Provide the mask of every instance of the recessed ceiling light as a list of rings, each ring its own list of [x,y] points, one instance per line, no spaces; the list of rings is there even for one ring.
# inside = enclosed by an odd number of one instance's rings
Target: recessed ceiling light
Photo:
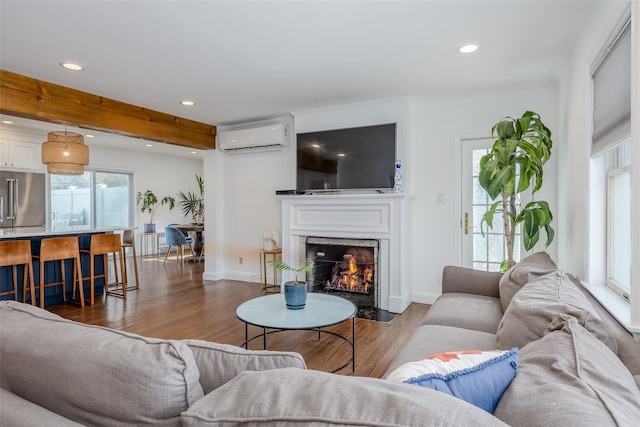
[[[197,152],[196,151],[192,151],[189,153],[193,154],[197,154]]]
[[[338,156],[340,157],[344,157],[347,156],[343,153],[339,153]]]
[[[184,100],[180,102],[181,105],[188,106],[194,106],[195,104],[195,102],[186,100]]]
[[[462,46],[458,49],[459,54],[460,53],[466,54],[468,53],[472,53],[479,49],[479,45],[477,44],[466,44]]]
[[[82,71],[85,69],[82,66],[74,63],[68,62],[61,62],[60,65],[61,66],[66,69],[68,70],[75,71]]]
[[[96,136],[92,134],[85,134],[85,137],[89,138],[93,138]]]
[[[320,145],[318,144],[312,144],[312,147],[315,148],[320,148]]]
[[[5,124],[13,124],[13,122],[8,120],[2,120],[2,123]]]
[[[146,147],[151,147],[154,145],[150,144],[145,144]]]

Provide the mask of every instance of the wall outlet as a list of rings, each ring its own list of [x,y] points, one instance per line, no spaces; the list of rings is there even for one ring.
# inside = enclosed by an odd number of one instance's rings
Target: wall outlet
[[[243,257],[239,257],[239,264],[242,265],[243,263]]]

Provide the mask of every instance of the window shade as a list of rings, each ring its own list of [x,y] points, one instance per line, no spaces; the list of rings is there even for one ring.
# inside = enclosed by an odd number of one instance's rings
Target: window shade
[[[630,24],[627,24],[609,48],[608,52],[593,74],[593,86],[594,106],[593,119],[594,127],[592,139],[593,143],[592,156],[599,155],[609,148],[629,138],[631,129],[631,37]]]

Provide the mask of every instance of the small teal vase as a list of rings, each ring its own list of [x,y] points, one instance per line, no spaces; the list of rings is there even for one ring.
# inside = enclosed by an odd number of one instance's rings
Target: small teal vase
[[[288,309],[295,310],[299,310],[304,308],[306,303],[307,295],[307,287],[305,282],[286,282],[284,285],[284,294],[286,306]]]

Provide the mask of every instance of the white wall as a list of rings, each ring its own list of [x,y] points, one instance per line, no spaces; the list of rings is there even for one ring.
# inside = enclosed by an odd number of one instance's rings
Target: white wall
[[[442,267],[448,264],[459,265],[461,261],[460,250],[461,226],[459,165],[460,159],[460,148],[459,139],[464,136],[489,137],[493,125],[505,116],[518,117],[528,110],[536,111],[552,132],[552,139],[555,143],[550,160],[545,167],[544,184],[538,195],[540,199],[547,200],[554,214],[558,209],[556,200],[558,127],[556,87],[550,85],[513,90],[498,90],[488,93],[457,97],[434,99],[424,99],[417,103],[415,111],[416,133],[410,144],[411,155],[407,170],[411,177],[412,191],[415,196],[413,207],[413,285],[414,301],[430,303],[440,294]],[[546,249],[553,257],[556,252],[555,243]],[[444,203],[440,204],[435,201],[438,194],[444,194]],[[557,234],[563,233],[558,224],[553,224]]]
[[[506,115],[518,116],[527,110],[537,111],[553,132],[558,128],[557,93],[555,86],[544,86],[451,98],[429,99],[398,98],[294,113],[296,133],[327,129],[396,122],[398,156],[403,162],[405,192],[414,196],[412,230],[411,271],[414,301],[430,303],[440,294],[440,277],[443,266],[461,262],[456,239],[460,239],[459,189],[454,187],[459,134],[484,133],[489,136],[492,125]],[[259,280],[258,252],[262,245],[262,234],[266,228],[275,227],[281,229],[281,206],[274,190],[295,188],[295,148],[293,144],[279,152],[233,155],[217,152],[209,157],[205,156],[205,171],[218,170],[216,200],[207,197],[207,203],[216,203],[221,209],[216,219],[223,228],[215,238],[216,260],[207,259],[205,279],[225,278],[254,281]],[[555,152],[545,170],[545,186],[539,196],[556,206],[557,162]],[[445,194],[444,204],[436,204],[437,193]],[[555,245],[548,252],[555,255]],[[241,256],[244,264],[238,264]]]
[[[398,141],[404,141],[398,155],[407,153],[409,105],[410,99],[403,98],[369,103],[338,106],[331,108],[293,113],[295,120],[284,118],[275,121],[292,124],[289,146],[281,151],[233,154],[223,153],[218,150],[204,158],[205,176],[215,175],[216,190],[206,195],[206,210],[210,212],[210,205],[215,205],[216,218],[206,218],[206,240],[214,242],[213,248],[207,247],[207,253],[204,278],[208,280],[226,279],[259,282],[259,251],[263,246],[263,235],[266,229],[275,228],[282,231],[281,201],[275,194],[276,190],[296,188],[296,164],[295,133],[335,128],[397,122]],[[258,126],[275,122],[266,121],[252,124]],[[219,127],[218,132],[234,128]],[[215,251],[215,255],[210,257],[211,251]]]
[[[275,195],[276,190],[295,188],[295,167],[296,161],[294,140],[290,132],[290,144],[281,151],[263,152],[224,153],[219,150],[205,154],[204,165],[206,182],[215,182],[215,190],[206,192],[205,208],[207,212],[213,211],[215,216],[206,215],[205,239],[214,245],[208,244],[204,278],[208,280],[226,279],[259,282],[259,251],[263,246],[263,234],[268,229],[274,228],[281,231],[281,212],[280,201]],[[260,126],[275,122],[288,123],[292,129],[290,117],[254,124]],[[218,132],[230,129],[219,126]]]

